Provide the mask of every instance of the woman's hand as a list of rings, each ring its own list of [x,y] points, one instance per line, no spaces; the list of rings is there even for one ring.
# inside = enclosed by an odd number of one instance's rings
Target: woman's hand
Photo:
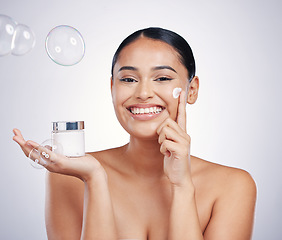
[[[91,179],[95,178],[107,178],[106,173],[104,169],[98,161],[92,156],[88,154],[84,156],[80,157],[73,158],[64,156],[56,153],[51,150],[50,146],[41,146],[37,143],[30,140],[26,141],[23,137],[19,129],[13,129],[14,135],[13,140],[19,144],[23,151],[26,156],[37,162],[51,172],[58,173],[66,175],[74,176],[86,182]],[[31,150],[36,149],[36,152]]]
[[[171,183],[175,186],[186,186],[188,183],[191,187],[192,179],[191,181],[190,160],[190,136],[186,132],[186,110],[185,93],[186,92],[182,91],[179,98],[177,122],[168,117],[160,126],[157,131],[159,135],[160,150],[164,157],[164,171]]]

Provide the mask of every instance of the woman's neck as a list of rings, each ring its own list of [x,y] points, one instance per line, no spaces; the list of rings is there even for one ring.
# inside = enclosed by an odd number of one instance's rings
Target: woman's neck
[[[131,136],[130,141],[127,145],[124,154],[125,159],[126,157],[127,164],[135,174],[143,176],[152,177],[158,177],[163,176],[163,156],[160,152],[160,146],[157,140],[145,140],[132,137]]]

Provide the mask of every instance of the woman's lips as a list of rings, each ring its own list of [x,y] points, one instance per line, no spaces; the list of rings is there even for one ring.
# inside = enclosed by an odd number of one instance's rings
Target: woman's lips
[[[159,105],[142,105],[144,106],[139,105],[135,105],[127,108],[133,118],[137,120],[150,120],[156,118],[164,109],[165,108]]]

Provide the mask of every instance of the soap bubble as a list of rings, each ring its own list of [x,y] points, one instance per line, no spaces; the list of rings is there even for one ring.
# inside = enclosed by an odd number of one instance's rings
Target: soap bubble
[[[15,29],[14,38],[13,37],[12,48],[12,54],[18,56],[23,55],[27,53],[34,47],[35,43],[35,36],[31,29],[27,26],[22,24],[18,24]]]
[[[65,66],[69,66],[74,65],[81,61],[84,55],[85,51],[85,44],[83,39],[81,35],[78,30],[70,26],[65,25],[61,25],[52,29],[47,36],[45,45],[48,56],[56,63]]]
[[[23,55],[27,53],[34,47],[35,43],[35,36],[31,29],[27,26],[22,24],[17,24],[13,19],[8,16],[4,15],[0,15],[0,56],[4,56],[9,54],[11,53],[14,55],[18,56]]]
[[[38,148],[34,148],[30,151],[29,155],[30,163],[34,168],[39,169],[41,169],[45,168],[41,165],[50,164],[40,155],[45,155],[45,157],[47,157],[46,153],[43,151],[36,149]],[[40,146],[49,149],[47,150],[51,150],[57,154],[59,154],[63,155],[63,148],[61,144],[53,139],[48,139],[41,143]]]
[[[1,15],[0,13],[0,56],[4,56],[10,53],[12,49],[12,42],[15,30],[17,23],[11,18],[5,15]]]

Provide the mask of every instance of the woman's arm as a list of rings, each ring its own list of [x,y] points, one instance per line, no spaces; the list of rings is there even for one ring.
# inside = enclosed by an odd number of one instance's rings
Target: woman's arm
[[[82,234],[81,239],[86,240],[92,240],[96,239],[103,240],[117,240],[117,234],[113,210],[107,179],[100,177],[102,178],[96,176],[88,180],[85,184],[85,189],[83,223]]]
[[[173,186],[172,193],[173,194],[172,199],[171,209],[169,223],[169,231],[168,240],[175,240],[179,239],[186,240],[200,240],[204,239],[201,230],[197,210],[195,198],[195,193],[193,185],[182,186],[181,187]]]
[[[166,119],[157,130],[159,136],[160,150],[164,155],[164,171],[171,183],[172,191],[172,200],[170,214],[168,233],[168,240],[202,240],[203,236],[201,231],[195,199],[195,190],[192,181],[190,165],[190,137],[186,132],[186,127],[185,92],[180,93],[177,122],[173,121],[171,118]]]
[[[168,233],[168,240],[199,240],[203,239],[208,240],[250,240],[251,238],[256,198],[256,186],[249,174],[241,170],[229,168],[228,173],[224,172],[224,175],[229,177],[223,177],[219,182],[223,184],[220,196],[218,196],[213,208],[212,216],[203,236],[200,226],[195,199],[195,190],[192,182],[191,173],[189,162],[190,158],[190,138],[186,133],[186,117],[184,95],[185,94],[181,93],[179,103],[177,122],[169,118],[159,127],[158,132],[159,136],[160,150],[164,155],[164,170],[171,183],[173,196],[172,200]]]
[[[77,178],[48,172],[47,174],[46,203],[46,224],[48,239],[52,240],[61,239],[71,240],[84,239],[116,239],[116,229],[110,195],[108,189],[108,185],[106,179],[102,177],[101,178],[96,175],[94,179],[84,183]]]
[[[169,230],[169,239],[187,239],[224,240],[250,240],[252,235],[256,198],[256,186],[254,181],[248,173],[242,170],[229,168],[225,174],[229,176],[221,181],[221,191],[214,205],[211,218],[205,231],[203,238],[201,231],[197,213],[197,209],[193,192],[193,188],[185,187],[173,187],[173,194]]]
[[[253,179],[246,171],[237,169],[230,169],[228,175],[223,184],[221,194],[216,201],[213,208],[211,219],[205,231],[204,236],[205,240],[244,240],[250,240],[252,236],[256,198],[256,185]]]
[[[19,130],[15,129],[14,131],[15,135],[13,139],[19,144],[26,156],[28,156],[31,149],[36,148],[40,155],[41,160],[39,162],[44,164],[44,167],[48,170],[53,173],[73,176],[84,181],[85,189],[83,219],[81,239],[89,239],[93,240],[97,239],[102,240],[113,240],[117,239],[117,234],[112,206],[111,199],[108,187],[106,172],[99,162],[95,158],[90,155],[88,155],[78,158],[69,158],[59,155],[47,148],[43,147],[32,141],[25,141]],[[51,202],[48,203],[51,208],[56,209],[59,205],[63,206],[59,213],[51,213],[58,217],[66,220],[66,224],[71,223],[69,227],[70,229],[74,223],[80,225],[78,226],[74,226],[75,234],[78,234],[78,230],[81,225],[81,221],[75,218],[79,216],[77,208],[74,213],[70,206],[74,206],[68,202],[72,200],[66,197],[73,195],[69,193],[63,197],[60,191],[64,190],[63,188],[59,188],[53,184],[54,189],[49,189],[50,193],[59,193],[60,198],[56,200],[57,207]],[[51,234],[54,239],[69,239],[66,232],[62,238],[56,235],[51,230]],[[55,223],[60,225],[62,231],[66,231],[66,226],[59,221]],[[57,225],[55,225],[56,228],[56,232],[60,232]],[[57,198],[53,194],[52,199]],[[60,213],[65,215],[64,217],[60,216]],[[38,154],[34,158],[38,158]],[[52,178],[48,180],[56,180]],[[70,210],[69,215],[67,210]],[[64,203],[60,202],[61,199]]]
[[[47,234],[49,240],[65,239],[68,240],[76,240],[80,239],[81,235],[83,219],[83,212],[84,190],[84,183],[80,179],[70,176],[60,174],[52,173],[47,171],[46,174],[45,218]]]

